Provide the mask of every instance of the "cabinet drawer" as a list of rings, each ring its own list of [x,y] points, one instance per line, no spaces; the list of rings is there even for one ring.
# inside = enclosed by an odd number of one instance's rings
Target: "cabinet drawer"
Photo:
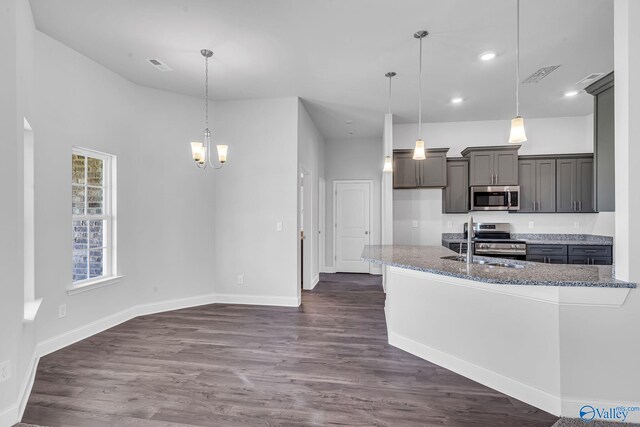
[[[563,255],[527,255],[526,259],[527,261],[543,263],[554,264],[567,264],[567,257]]]
[[[568,245],[568,255],[573,256],[577,256],[600,257],[612,257],[612,247],[605,245],[595,245],[591,246],[587,245]]]
[[[527,245],[527,255],[535,255],[552,256],[556,255],[565,256],[567,255],[567,245]]]
[[[612,265],[612,257],[594,256],[596,257],[581,255],[579,256],[568,256],[569,264],[592,265]]]

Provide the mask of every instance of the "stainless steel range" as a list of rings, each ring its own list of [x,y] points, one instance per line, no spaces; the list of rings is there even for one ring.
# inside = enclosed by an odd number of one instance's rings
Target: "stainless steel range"
[[[500,258],[526,260],[526,242],[519,240],[511,239],[511,228],[509,223],[474,223],[473,254]],[[464,229],[464,236],[467,237],[467,225],[465,222]]]

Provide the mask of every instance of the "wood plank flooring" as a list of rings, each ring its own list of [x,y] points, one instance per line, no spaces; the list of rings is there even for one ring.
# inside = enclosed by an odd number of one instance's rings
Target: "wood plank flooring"
[[[385,298],[378,276],[334,274],[324,275],[315,290],[303,293],[303,305],[298,308],[267,307],[217,304],[139,317],[41,359],[23,422],[52,426],[190,426],[313,425],[386,426],[440,425],[455,426],[552,426],[556,417],[388,345],[383,307]]]

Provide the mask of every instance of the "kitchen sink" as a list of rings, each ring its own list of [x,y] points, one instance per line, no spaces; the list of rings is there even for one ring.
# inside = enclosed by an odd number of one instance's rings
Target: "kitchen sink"
[[[525,267],[524,265],[506,262],[503,262],[491,260],[479,259],[474,257],[473,264],[490,266],[494,267],[515,268],[519,269]],[[456,261],[461,262],[467,262],[466,255],[453,255],[449,256],[441,257],[441,259]]]

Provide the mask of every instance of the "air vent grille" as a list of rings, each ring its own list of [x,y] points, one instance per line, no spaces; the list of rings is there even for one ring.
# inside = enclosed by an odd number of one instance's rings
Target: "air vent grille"
[[[173,70],[161,61],[157,59],[153,58],[147,59],[147,61],[157,69],[161,71],[171,71]]]
[[[551,66],[543,67],[539,69],[532,74],[524,80],[523,79],[522,83],[538,83],[562,65],[553,65]]]
[[[576,83],[576,86],[579,87],[583,88],[589,85],[602,77],[606,73],[591,73]]]

